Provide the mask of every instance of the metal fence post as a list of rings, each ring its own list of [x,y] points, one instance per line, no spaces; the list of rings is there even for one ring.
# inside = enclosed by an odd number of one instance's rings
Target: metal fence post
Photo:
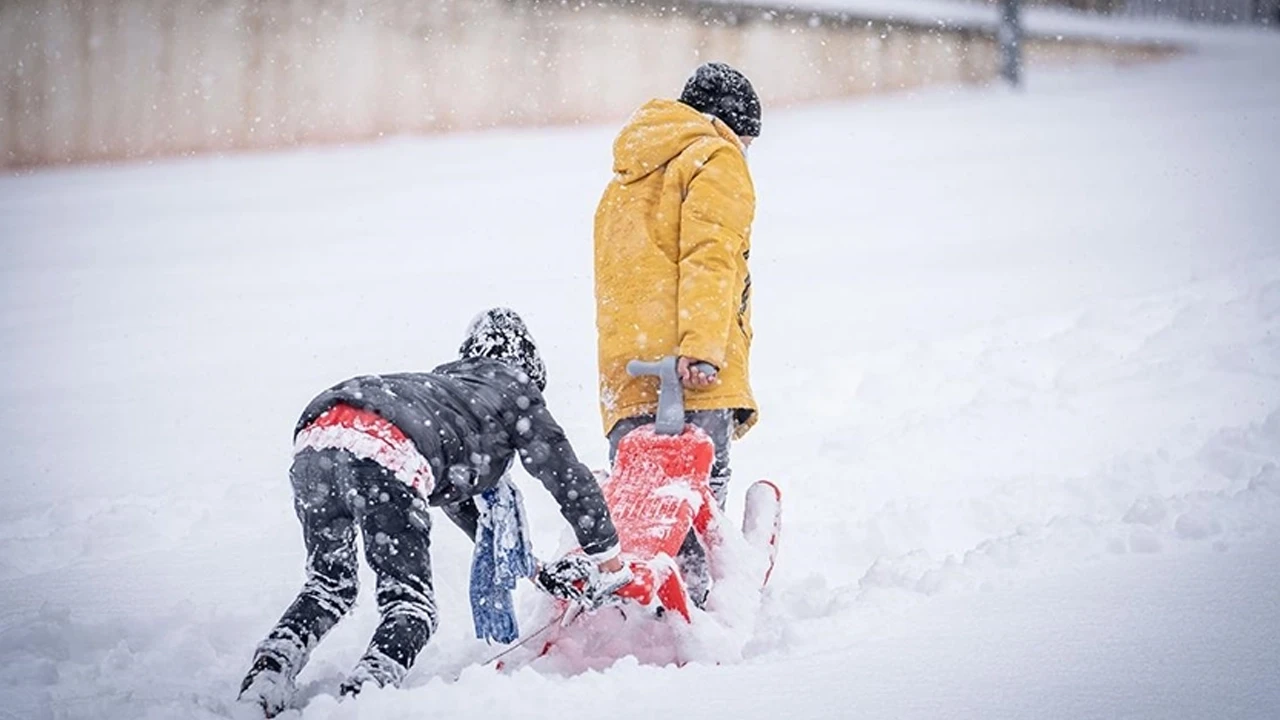
[[[1019,12],[1019,0],[1000,0],[1000,19],[998,31],[998,36],[1001,52],[1001,75],[1011,86],[1017,88],[1020,84],[1021,57],[1021,47],[1022,31]]]

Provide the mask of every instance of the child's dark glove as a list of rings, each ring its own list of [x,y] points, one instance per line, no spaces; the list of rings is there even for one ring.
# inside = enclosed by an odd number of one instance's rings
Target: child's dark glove
[[[592,607],[597,607],[605,602],[614,593],[632,581],[633,575],[629,565],[624,562],[619,570],[612,572],[602,572],[594,561],[582,555],[572,554],[540,566],[533,580],[539,588],[555,597],[571,602],[581,602]]]
[[[536,586],[555,597],[568,601],[582,600],[593,576],[599,573],[595,563],[583,555],[571,554],[552,562],[540,565],[533,579]]]

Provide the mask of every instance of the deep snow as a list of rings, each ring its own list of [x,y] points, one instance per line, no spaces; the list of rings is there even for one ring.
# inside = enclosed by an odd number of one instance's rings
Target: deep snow
[[[755,630],[728,643],[705,624],[706,659],[680,669],[623,663],[572,678],[471,666],[496,651],[470,639],[466,540],[439,517],[433,554],[443,622],[402,690],[370,691],[353,704],[327,696],[361,651],[375,620],[367,581],[358,612],[319,648],[302,679],[303,718],[564,717],[589,712],[623,720],[691,713],[705,717],[1275,717],[1280,714],[1280,377],[1280,36],[1218,33],[1197,54],[1159,65],[1031,76],[1028,92],[947,90],[772,114],[750,156],[761,199],[752,258],[756,292],[755,378],[763,422],[735,451],[731,516],[751,478],[774,477],[786,493],[783,548]],[[38,173],[0,179],[0,435],[6,460],[0,472],[0,715],[21,718],[224,718],[254,646],[298,588],[303,553],[285,482],[293,421],[313,393],[353,373],[423,369],[450,357],[475,311],[502,302],[522,311],[548,356],[550,405],[593,466],[606,455],[595,410],[590,251],[591,214],[608,172],[612,127],[463,135],[358,147]],[[545,554],[559,542],[563,525],[543,492],[526,485],[536,546]]]

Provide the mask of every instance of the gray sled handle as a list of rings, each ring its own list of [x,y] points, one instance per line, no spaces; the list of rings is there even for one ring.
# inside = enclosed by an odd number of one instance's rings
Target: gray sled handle
[[[683,431],[685,423],[683,388],[677,373],[677,356],[668,356],[656,361],[631,360],[627,365],[627,371],[632,377],[657,376],[660,380],[657,412],[655,422],[655,433],[662,435],[680,435]],[[716,368],[709,363],[701,362],[692,366],[705,374],[713,376],[717,373]]]

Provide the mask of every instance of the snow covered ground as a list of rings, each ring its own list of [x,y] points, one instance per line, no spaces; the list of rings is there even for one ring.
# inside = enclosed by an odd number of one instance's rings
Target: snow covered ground
[[[774,477],[786,492],[784,546],[756,627],[734,645],[707,634],[710,662],[655,668],[630,661],[572,678],[473,667],[494,651],[471,639],[466,594],[468,547],[461,534],[438,522],[434,554],[443,625],[404,687],[341,703],[328,694],[361,651],[376,620],[368,587],[355,615],[319,647],[302,679],[303,718],[677,717],[1272,718],[1280,716],[1280,147],[1280,36],[1249,33],[1164,65],[1031,76],[1028,92],[949,90],[771,114],[751,157],[761,202],[753,249],[757,320],[755,375],[763,422],[735,451],[734,515],[749,479]],[[426,368],[450,356],[470,315],[489,304],[511,304],[526,316],[548,355],[551,404],[592,465],[606,456],[595,410],[590,251],[591,211],[608,174],[612,127],[475,134],[284,154],[207,159],[0,177],[0,438],[0,718],[226,718],[253,647],[300,585],[303,553],[285,479],[295,415],[317,390],[354,373]],[[563,530],[548,498],[528,489],[537,546],[546,554]]]

